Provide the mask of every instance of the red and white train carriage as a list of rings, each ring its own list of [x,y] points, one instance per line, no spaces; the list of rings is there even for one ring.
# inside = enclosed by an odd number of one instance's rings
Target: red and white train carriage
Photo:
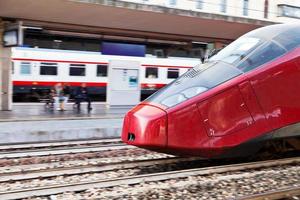
[[[107,68],[110,60],[133,60],[141,62],[140,78],[141,82],[142,94],[144,96],[151,94],[184,73],[190,68],[200,63],[200,59],[184,58],[175,58],[139,57],[102,55],[98,52],[88,52],[74,51],[27,48],[19,47],[13,49],[13,73],[12,77],[14,89],[14,99],[18,101],[35,101],[40,99],[48,92],[49,88],[60,82],[69,84],[74,87],[78,86],[82,83],[86,83],[90,90],[92,98],[97,99],[104,99],[106,93],[107,75]]]

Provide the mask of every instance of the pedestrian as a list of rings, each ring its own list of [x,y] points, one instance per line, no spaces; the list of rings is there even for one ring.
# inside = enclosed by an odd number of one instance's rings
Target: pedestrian
[[[66,105],[70,97],[71,93],[72,93],[71,88],[69,84],[70,83],[64,83],[63,88],[64,101],[64,105]]]
[[[89,96],[88,88],[86,87],[86,83],[82,83],[80,87],[77,88],[75,95],[75,99],[77,107],[77,110],[80,110],[80,105],[82,101],[86,101],[88,103],[87,108],[88,111],[92,110],[91,105],[91,100]]]
[[[54,96],[55,102],[55,106],[56,110],[64,111],[65,110],[64,107],[64,95],[63,90],[62,83],[57,83],[54,88],[55,90],[55,98]]]
[[[50,88],[49,92],[46,97],[47,97],[48,100],[46,101],[45,108],[53,110],[52,109],[54,108],[54,104],[55,90],[54,88]]]

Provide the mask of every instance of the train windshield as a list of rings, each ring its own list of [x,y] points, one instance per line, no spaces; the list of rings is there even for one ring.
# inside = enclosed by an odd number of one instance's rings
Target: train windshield
[[[229,45],[217,54],[210,58],[208,62],[216,61],[220,61],[225,62],[239,69],[244,72],[247,72],[256,68],[282,55],[287,52],[285,48],[281,47],[284,45],[278,45],[278,42],[274,40],[268,40],[260,38],[251,37],[247,37],[243,36]]]
[[[183,75],[150,97],[145,101],[161,104],[167,107],[172,107],[182,102],[206,91],[243,73],[243,71],[236,66],[251,52],[255,50],[259,46],[264,42],[258,38],[250,37],[242,37],[232,43],[222,50],[217,54],[210,59],[207,63],[201,64],[191,69]]]
[[[222,61],[230,64],[235,65],[245,58],[247,55],[263,42],[259,38],[247,37],[243,37],[235,41],[223,49],[217,54],[211,58],[210,59],[209,61],[217,61],[221,60]]]
[[[212,88],[243,73],[243,72],[227,63],[218,61],[212,61],[212,62],[201,64],[191,69],[177,79],[148,98],[146,101],[161,104],[167,107],[172,107],[186,100],[191,98]]]

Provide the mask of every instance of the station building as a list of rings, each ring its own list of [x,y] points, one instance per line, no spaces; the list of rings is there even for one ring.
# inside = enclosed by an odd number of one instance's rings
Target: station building
[[[0,2],[0,36],[2,44],[0,48],[1,86],[1,110],[11,110],[12,100],[21,101],[20,96],[30,96],[25,100],[39,100],[43,94],[50,86],[45,83],[66,82],[77,83],[86,81],[91,78],[86,76],[86,80],[77,78],[82,75],[87,76],[89,64],[95,64],[95,78],[102,77],[101,81],[97,85],[103,86],[101,91],[105,93],[107,70],[107,62],[84,60],[86,54],[92,57],[96,54],[108,56],[137,56],[111,52],[107,52],[107,46],[116,45],[120,48],[132,47],[145,49],[141,56],[150,59],[159,59],[159,64],[150,64],[144,63],[141,75],[145,81],[144,86],[145,94],[150,94],[185,71],[177,70],[172,63],[188,61],[197,63],[202,61],[210,50],[222,48],[243,34],[256,28],[276,23],[297,22],[300,18],[299,12],[300,4],[295,0],[278,0],[274,1],[264,0],[255,1],[251,0],[215,0],[211,1],[199,0],[90,0],[54,0],[50,2],[46,0],[11,0]],[[32,50],[43,52],[38,55],[47,54],[53,58],[30,58]],[[65,71],[69,77],[58,78],[61,72],[59,63],[68,63],[63,68],[69,68],[69,71]],[[14,51],[24,53],[23,59],[14,57]],[[61,58],[69,55],[75,57],[67,61]],[[22,75],[28,76],[24,80],[18,79]],[[167,70],[158,70],[158,66],[163,67]],[[95,99],[100,96],[95,92]],[[59,59],[53,56],[59,54]],[[178,65],[186,67],[183,63]],[[34,69],[38,69],[33,75]],[[38,81],[34,79],[38,77]]]
[[[261,20],[267,20],[280,23],[289,22],[298,22],[300,15],[299,16],[300,3],[295,0],[230,0],[210,0],[212,1],[204,0],[171,0],[167,1],[155,0],[127,0],[127,2],[131,2],[150,5],[155,5],[163,7],[178,9],[183,9],[183,10],[200,12],[226,15],[236,17],[242,17]],[[97,2],[95,1],[89,1],[92,2]]]

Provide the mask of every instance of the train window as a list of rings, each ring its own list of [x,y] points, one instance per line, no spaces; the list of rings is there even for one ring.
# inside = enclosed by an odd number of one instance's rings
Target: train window
[[[57,75],[57,63],[41,63],[40,68],[40,75]]]
[[[158,68],[151,67],[147,67],[146,69],[146,73],[145,77],[151,79],[158,78]]]
[[[300,45],[300,30],[296,29],[292,30],[289,30],[282,33],[275,37],[274,40],[278,42],[288,50],[288,51],[291,50]]]
[[[97,77],[106,77],[107,75],[108,66],[106,65],[97,65]]]
[[[169,68],[168,69],[167,74],[167,78],[172,79],[178,78],[179,74],[179,69]]]
[[[85,76],[86,71],[85,66],[86,65],[78,64],[70,64],[69,75],[72,76]]]
[[[251,55],[241,63],[238,66],[238,68],[245,72],[249,71],[258,67],[261,65],[266,63],[284,54],[286,51],[274,43],[272,42],[273,43],[268,43],[264,45],[259,48]]]
[[[30,75],[31,73],[31,63],[29,62],[21,62],[20,67],[20,74],[25,75]]]
[[[244,37],[235,41],[229,45],[227,46],[215,55],[208,60],[213,61],[222,61],[234,65],[240,62],[247,55],[255,49],[261,44],[261,40],[257,38],[248,37]]]

